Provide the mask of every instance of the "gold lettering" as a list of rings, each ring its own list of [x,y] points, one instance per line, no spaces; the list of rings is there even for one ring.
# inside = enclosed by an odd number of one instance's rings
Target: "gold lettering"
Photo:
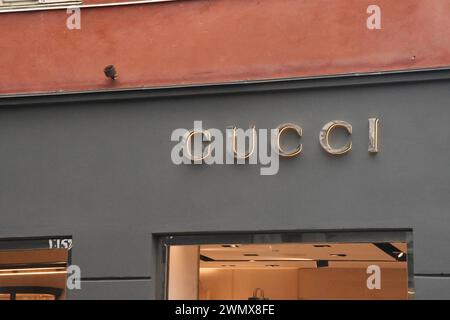
[[[193,162],[197,162],[202,161],[208,157],[209,157],[211,153],[211,148],[209,144],[207,148],[206,149],[206,154],[203,150],[203,142],[205,141],[209,142],[211,141],[211,137],[209,131],[205,130],[192,130],[188,132],[187,132],[184,138],[185,142],[184,149],[184,154],[187,158]],[[196,135],[201,135],[202,141],[201,139],[202,145],[201,156],[197,156],[192,152],[191,148],[192,140]],[[196,149],[195,142],[194,140],[194,149]]]
[[[287,124],[283,124],[278,127],[277,130],[276,149],[279,155],[283,157],[292,157],[296,156],[301,153],[302,149],[302,144],[300,143],[294,150],[288,151],[283,149],[281,142],[281,138],[283,134],[289,131],[295,131],[299,138],[301,138],[303,133],[302,128],[294,124],[288,123]]]
[[[378,137],[379,119],[377,118],[369,118],[369,144],[368,151],[371,153],[379,153]]]
[[[249,142],[250,146],[249,151],[245,153],[242,155],[240,155],[237,149],[237,135],[236,131],[237,131],[236,127],[233,127],[232,130],[233,134],[232,135],[232,146],[233,154],[236,159],[246,159],[250,157],[254,152],[256,143],[257,135],[255,126],[251,126],[250,129],[252,132],[252,141]],[[244,140],[241,140],[243,145],[245,146],[245,134],[244,136]]]
[[[346,153],[350,151],[352,147],[351,139],[345,146],[338,148],[332,147],[329,142],[329,137],[333,130],[337,128],[344,128],[351,136],[352,132],[352,127],[348,122],[337,120],[329,122],[321,129],[319,137],[321,146],[326,152],[335,155],[341,155]]]

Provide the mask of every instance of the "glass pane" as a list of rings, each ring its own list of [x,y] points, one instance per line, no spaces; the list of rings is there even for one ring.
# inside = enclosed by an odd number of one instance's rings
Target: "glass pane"
[[[170,246],[168,299],[233,300],[322,300],[326,299],[339,300],[349,299],[368,300],[408,299],[408,247],[406,242],[367,242],[353,243],[337,242],[244,244],[238,243]]]
[[[16,300],[55,300],[55,298],[53,295],[45,294],[16,294]]]
[[[8,295],[15,295],[15,300],[59,300],[65,298],[65,293],[69,252],[67,249],[30,249],[28,250],[0,250],[0,293]]]
[[[0,300],[10,300],[10,295],[8,294],[0,294]]]

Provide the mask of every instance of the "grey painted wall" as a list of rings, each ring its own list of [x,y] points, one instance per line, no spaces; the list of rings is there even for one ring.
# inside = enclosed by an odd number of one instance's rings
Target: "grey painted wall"
[[[22,237],[71,234],[74,240],[73,263],[81,266],[83,277],[154,277],[152,233],[255,230],[413,228],[415,272],[422,274],[450,273],[449,231],[450,185],[450,131],[447,124],[450,119],[450,81],[432,82],[340,87],[285,91],[144,99],[126,101],[69,103],[3,107],[0,111],[0,237]],[[174,166],[169,156],[174,143],[169,140],[174,128],[192,128],[194,120],[203,120],[204,126],[223,129],[230,125],[245,127],[252,122],[260,128],[274,128],[282,122],[294,122],[304,127],[303,154],[299,158],[281,162],[279,174],[272,176],[259,176],[259,166]],[[353,151],[344,157],[330,157],[319,147],[318,136],[321,126],[333,119],[346,120],[353,125]],[[126,297],[131,288],[136,288],[137,296],[144,298],[153,296],[151,281],[101,283],[83,282],[87,287],[72,297],[100,297],[102,292],[109,295],[113,287],[123,288],[113,295]],[[381,153],[374,157],[367,153],[368,117],[379,117],[381,121],[380,133]],[[447,277],[441,290],[433,290],[436,279],[421,276],[418,297],[448,297],[450,290]]]
[[[69,290],[67,299],[74,300],[82,299],[85,300],[145,300],[154,299],[152,281],[148,280],[117,280],[113,281],[103,280],[98,281],[82,281],[81,286],[81,290]]]

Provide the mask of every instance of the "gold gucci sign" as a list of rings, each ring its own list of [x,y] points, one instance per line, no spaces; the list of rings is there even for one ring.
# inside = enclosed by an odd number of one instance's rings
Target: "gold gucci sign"
[[[183,142],[184,156],[193,162],[201,162],[211,157],[213,141],[220,141],[217,136],[222,134],[217,130],[211,129],[205,130],[201,128],[189,130],[184,133]],[[251,126],[246,132],[235,127],[229,127],[228,129],[230,140],[229,150],[232,158],[244,161],[250,159],[257,148],[258,132],[255,126]],[[325,124],[319,132],[319,142],[324,151],[332,155],[343,155],[349,152],[352,148],[351,136],[345,145],[341,146],[333,145],[330,138],[337,129],[345,130],[350,137],[352,134],[352,125],[346,121],[338,120],[334,120]],[[272,130],[272,147],[280,157],[290,158],[295,157],[302,153],[303,147],[301,142],[296,146],[289,149],[282,145],[283,136],[289,134],[293,134],[301,140],[303,133],[303,129],[298,125],[291,123],[285,123],[278,126],[276,130]],[[379,130],[379,118],[368,118],[368,152],[375,153],[379,152],[378,134]],[[207,146],[196,153],[192,149],[193,140],[196,136],[201,142]],[[242,143],[246,136],[249,142],[248,147],[244,148]],[[215,139],[211,138],[215,135]]]

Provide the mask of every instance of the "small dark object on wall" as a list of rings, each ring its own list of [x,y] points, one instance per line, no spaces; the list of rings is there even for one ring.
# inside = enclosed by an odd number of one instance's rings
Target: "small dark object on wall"
[[[316,264],[317,268],[321,268],[330,266],[329,265],[329,262],[326,260],[319,260],[315,262],[317,263]]]
[[[109,65],[104,68],[104,72],[105,76],[113,80],[115,80],[118,76],[117,72],[114,66],[115,65]]]

